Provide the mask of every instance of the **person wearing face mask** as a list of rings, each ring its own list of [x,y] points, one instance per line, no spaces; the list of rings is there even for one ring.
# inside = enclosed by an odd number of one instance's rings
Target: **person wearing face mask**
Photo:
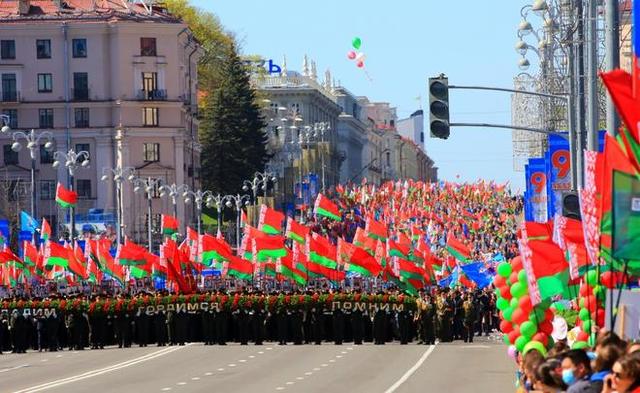
[[[550,359],[539,365],[535,372],[535,382],[534,386],[537,391],[544,393],[557,393],[565,391],[567,389],[567,385],[562,381],[562,371],[561,362],[556,359]]]
[[[561,365],[562,367],[562,379],[564,383],[568,385],[567,393],[600,393],[602,384],[600,387],[596,386],[590,381],[591,371],[590,360],[587,354],[584,350],[575,349],[564,353]]]
[[[640,393],[640,352],[635,352],[621,357],[613,366],[612,373],[605,378],[602,393]]]

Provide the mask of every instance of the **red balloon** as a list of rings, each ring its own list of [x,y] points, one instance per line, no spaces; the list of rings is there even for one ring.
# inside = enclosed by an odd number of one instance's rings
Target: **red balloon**
[[[510,292],[510,288],[508,286],[504,286],[499,288],[500,293],[502,297],[508,300],[509,300],[513,297],[512,296]]]
[[[514,330],[514,328],[512,324],[508,321],[504,320],[500,322],[500,330],[504,333],[508,334]]]
[[[555,315],[551,309],[546,309],[545,312],[544,320],[552,321]]]
[[[497,274],[496,275],[493,283],[495,287],[500,288],[501,288],[507,285],[506,280],[507,279]]]
[[[542,332],[538,332],[533,336],[531,340],[533,341],[537,341],[541,342],[546,348],[548,345],[549,339],[549,335]]]
[[[580,331],[576,337],[576,340],[579,341],[588,341],[589,337],[589,334],[583,331]]]
[[[615,287],[615,278],[612,272],[608,271],[601,274],[600,281],[606,288],[611,289]]]
[[[597,325],[601,327],[603,327],[605,324],[605,311],[601,308],[599,308],[596,313],[595,320]]]
[[[583,298],[583,307],[588,309],[591,313],[595,312],[595,311],[597,307],[597,300],[595,296],[594,295],[590,295],[588,296]]]
[[[512,285],[518,282],[518,273],[516,272],[512,272],[509,278],[509,281],[511,284]]]
[[[511,344],[515,344],[515,343],[517,339],[520,335],[519,329],[515,329],[512,331],[507,335]]]
[[[524,312],[522,309],[518,308],[516,309],[515,309],[512,315],[512,321],[517,324],[519,325],[528,320],[528,316],[529,314]]]
[[[553,325],[551,321],[546,320],[540,324],[538,328],[539,331],[548,335],[552,335],[551,334],[553,331]]]
[[[531,300],[529,296],[530,295],[523,295],[519,300],[519,308],[523,310],[524,313],[528,314],[532,311],[533,307]]]
[[[512,270],[517,272],[520,271],[523,267],[522,262],[522,258],[519,256],[515,256],[511,261]]]
[[[580,286],[579,293],[580,297],[585,297],[593,294],[593,287],[584,284]]]

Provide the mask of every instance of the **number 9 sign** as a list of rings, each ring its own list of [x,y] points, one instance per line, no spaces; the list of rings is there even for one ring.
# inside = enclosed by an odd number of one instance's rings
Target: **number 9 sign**
[[[556,179],[565,179],[569,175],[570,167],[570,156],[568,150],[558,150],[553,153],[551,158],[551,162],[554,168],[557,172]]]
[[[543,172],[535,172],[531,174],[530,181],[533,187],[533,189],[536,194],[540,194],[545,186],[546,186],[546,174]]]

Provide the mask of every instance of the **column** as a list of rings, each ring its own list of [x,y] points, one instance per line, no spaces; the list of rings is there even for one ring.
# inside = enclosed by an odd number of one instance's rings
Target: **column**
[[[183,130],[180,134],[174,137],[174,153],[175,171],[174,178],[177,185],[185,184],[186,179],[185,178],[184,163],[185,165],[184,136]],[[187,217],[185,214],[183,199],[181,196],[178,200],[178,218],[183,224],[187,221]]]

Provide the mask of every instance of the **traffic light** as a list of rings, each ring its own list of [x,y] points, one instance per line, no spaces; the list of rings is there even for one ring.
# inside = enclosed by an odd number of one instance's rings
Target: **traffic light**
[[[562,194],[562,215],[565,217],[574,219],[581,220],[580,203],[578,193],[574,191],[567,191]]]
[[[429,90],[430,134],[432,138],[448,139],[450,134],[449,109],[448,79],[443,73],[437,77],[429,78]]]

